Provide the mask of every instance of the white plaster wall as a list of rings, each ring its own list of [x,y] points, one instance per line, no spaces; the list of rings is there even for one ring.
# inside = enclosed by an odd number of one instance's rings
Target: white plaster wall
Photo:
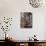
[[[44,4],[43,4],[43,7],[40,7],[40,8],[33,8],[33,7],[31,7],[31,5],[30,5],[28,0],[0,0],[0,19],[1,19],[1,17],[7,16],[6,17],[13,17],[13,22],[12,22],[12,25],[10,31],[8,31],[9,34],[12,35],[12,37],[14,37],[14,39],[16,39],[16,40],[28,40],[29,39],[29,37],[31,37],[35,34],[37,35],[37,37],[39,40],[45,40],[46,35],[45,35],[46,34],[45,31],[46,30],[45,27],[46,27],[45,25],[45,22],[46,20],[45,20],[45,16],[46,16],[46,8],[45,8],[46,6],[44,6]],[[33,20],[32,21],[34,22],[32,24],[33,26],[32,28],[29,29],[22,29],[20,28],[20,17],[22,16],[20,14],[21,12],[32,12],[33,15],[32,15]],[[0,39],[2,39],[2,38],[5,39],[1,36],[2,35],[2,31],[0,31]],[[44,33],[45,33],[45,34]]]

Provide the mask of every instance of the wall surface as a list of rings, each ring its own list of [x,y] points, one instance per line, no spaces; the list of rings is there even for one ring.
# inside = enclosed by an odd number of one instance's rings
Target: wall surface
[[[10,31],[7,32],[12,36],[10,37],[14,37],[14,39],[19,40],[28,40],[30,36],[30,39],[34,34],[37,35],[37,39],[42,40],[46,40],[46,7],[43,3],[43,7],[35,8],[34,8],[29,4],[29,0],[0,0],[0,22],[1,20],[4,16],[8,17],[12,17],[13,18],[12,23],[12,25]],[[20,28],[20,19],[21,15],[19,14],[22,12],[32,12],[33,15],[32,16],[33,20],[32,18],[33,24],[32,22],[33,27],[29,29],[24,29]],[[4,39],[3,35],[5,34],[3,32],[0,28],[0,39]]]

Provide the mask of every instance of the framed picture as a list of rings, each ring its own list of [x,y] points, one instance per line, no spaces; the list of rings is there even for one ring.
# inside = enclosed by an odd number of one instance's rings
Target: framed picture
[[[20,24],[21,28],[32,28],[32,13],[30,12],[21,12],[21,19]]]

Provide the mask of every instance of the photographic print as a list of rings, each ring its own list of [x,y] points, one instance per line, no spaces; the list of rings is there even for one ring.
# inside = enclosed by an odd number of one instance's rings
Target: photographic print
[[[21,28],[32,28],[32,13],[30,12],[21,12],[21,22],[20,20],[21,23],[20,24]]]

